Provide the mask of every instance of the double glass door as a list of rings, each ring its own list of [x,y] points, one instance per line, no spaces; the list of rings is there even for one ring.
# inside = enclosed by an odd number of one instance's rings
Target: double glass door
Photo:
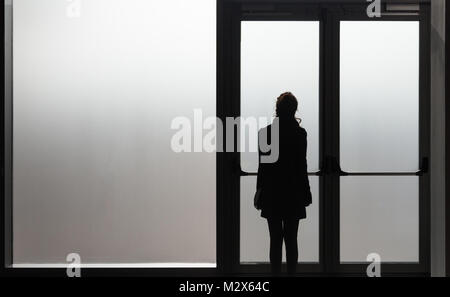
[[[283,92],[290,91],[299,99],[299,109],[297,115],[308,134],[307,159],[313,202],[307,209],[307,219],[300,222],[298,237],[300,273],[353,273],[364,274],[375,254],[380,257],[382,274],[397,273],[428,273],[428,184],[427,163],[428,159],[427,72],[427,7],[406,15],[386,14],[380,18],[367,18],[365,7],[351,9],[328,7],[317,8],[317,14],[309,12],[302,15],[302,7],[270,10],[246,9],[241,6],[234,9],[235,17],[231,23],[240,40],[232,44],[234,74],[240,77],[233,80],[234,95],[230,112],[242,118],[274,119],[276,98]],[[240,234],[233,236],[237,252],[232,257],[236,270],[243,272],[269,272],[269,236],[267,224],[253,207],[258,159],[256,150],[246,149],[236,154],[237,170],[230,171],[237,191],[228,198],[235,202],[233,224]]]

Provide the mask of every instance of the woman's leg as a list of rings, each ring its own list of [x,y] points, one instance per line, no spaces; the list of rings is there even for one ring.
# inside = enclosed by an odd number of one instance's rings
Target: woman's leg
[[[288,219],[283,221],[283,235],[285,243],[286,249],[287,270],[289,274],[293,274],[296,272],[296,268],[298,261],[298,251],[297,236],[298,232],[299,220],[297,219]]]
[[[270,257],[271,269],[273,274],[279,274],[281,271],[282,254],[283,230],[282,225],[282,221],[283,220],[279,219],[267,218],[270,236]]]

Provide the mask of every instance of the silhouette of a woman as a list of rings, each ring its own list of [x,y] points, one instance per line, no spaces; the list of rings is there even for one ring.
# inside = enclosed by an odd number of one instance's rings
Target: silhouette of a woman
[[[270,237],[270,260],[272,273],[277,274],[281,273],[282,251],[282,244],[284,239],[286,250],[287,270],[290,275],[295,273],[298,260],[298,252],[297,239],[299,220],[307,218],[305,207],[311,204],[311,195],[307,169],[306,153],[307,149],[307,131],[301,127],[295,116],[298,106],[298,101],[292,93],[288,92],[280,95],[276,102],[276,116],[279,123],[279,156],[277,161],[273,163],[267,163],[261,162],[261,155],[265,154],[259,148],[259,165],[257,179],[257,190],[260,190],[260,200],[261,216],[267,219]],[[271,125],[263,129],[259,133],[265,132],[270,143],[270,137]]]

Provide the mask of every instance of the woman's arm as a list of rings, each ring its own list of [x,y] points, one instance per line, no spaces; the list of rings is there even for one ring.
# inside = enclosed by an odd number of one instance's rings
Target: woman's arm
[[[304,138],[302,142],[303,147],[302,150],[302,157],[301,155],[302,161],[302,174],[304,179],[305,193],[305,206],[309,206],[312,202],[312,198],[308,174],[307,159],[307,134],[306,130],[302,130],[304,131]]]

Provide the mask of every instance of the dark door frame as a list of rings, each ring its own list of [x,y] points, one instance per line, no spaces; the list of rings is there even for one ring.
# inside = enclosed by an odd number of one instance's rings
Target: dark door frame
[[[447,0],[445,2],[445,70],[445,102],[446,108],[445,112],[446,118],[445,128],[446,132],[445,138],[445,149],[446,153],[450,153],[450,86],[450,18],[450,6]],[[450,183],[448,180],[450,176],[450,159],[446,156],[445,173],[445,178],[446,182],[445,191],[447,197],[445,202],[446,206],[446,220],[445,226],[446,232],[445,239],[446,255],[445,253],[446,263],[446,276],[450,278],[450,208],[450,195],[447,194],[450,193]]]
[[[430,142],[429,135],[430,73],[429,4],[420,4],[420,13],[414,12],[395,14],[385,14],[382,18],[370,19],[366,13],[366,5],[310,5],[290,3],[278,4],[274,1],[261,4],[248,3],[244,2],[225,2],[223,8],[223,21],[219,47],[223,46],[219,60],[223,62],[218,64],[218,78],[220,93],[218,97],[218,118],[235,117],[240,116],[240,22],[244,20],[320,20],[320,93],[319,98],[320,136],[320,172],[309,174],[319,176],[320,195],[319,248],[320,262],[316,264],[308,263],[299,265],[298,270],[300,275],[320,274],[333,275],[347,274],[352,275],[365,275],[367,263],[339,263],[339,194],[340,176],[358,175],[381,176],[419,176],[419,263],[382,263],[381,268],[383,275],[419,275],[426,276],[430,274],[429,225],[429,211],[430,205],[428,163]],[[420,74],[419,97],[419,157],[422,169],[418,172],[345,173],[339,168],[339,28],[341,20],[388,21],[420,21]],[[240,167],[240,153],[225,153],[219,156],[218,177],[218,193],[220,197],[218,213],[224,221],[221,229],[218,234],[227,244],[221,256],[224,261],[224,271],[241,274],[265,274],[269,272],[269,264],[248,265],[240,263],[239,257],[240,249],[240,177],[256,174],[242,171]]]

